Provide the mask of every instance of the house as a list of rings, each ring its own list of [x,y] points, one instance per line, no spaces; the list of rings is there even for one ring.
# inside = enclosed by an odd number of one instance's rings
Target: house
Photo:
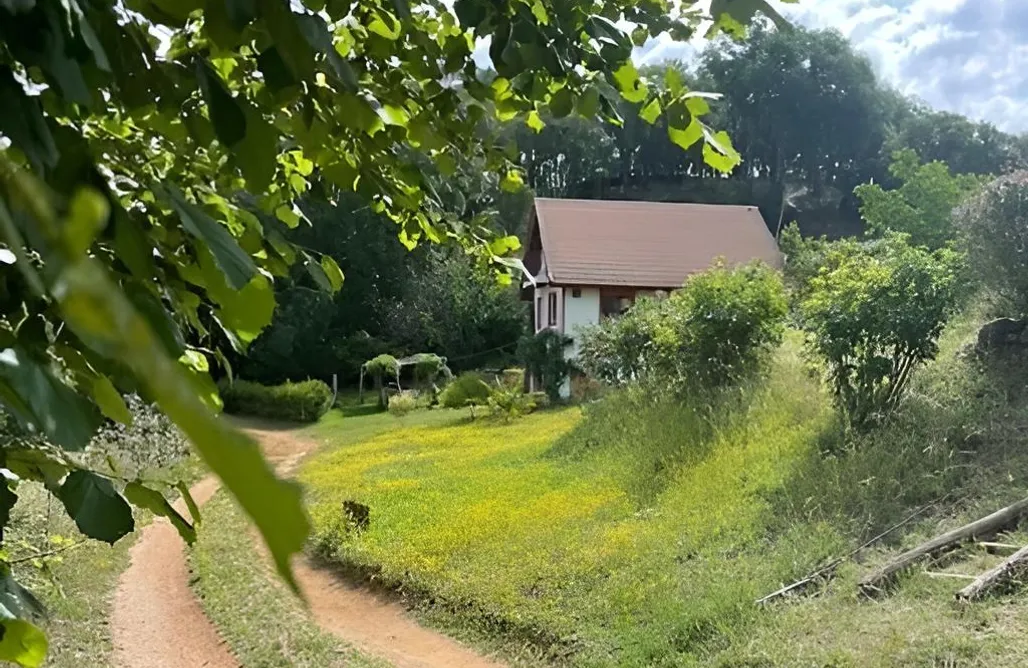
[[[603,319],[624,312],[638,297],[679,289],[689,275],[706,270],[721,256],[729,265],[761,260],[780,269],[782,257],[757,207],[747,206],[596,200],[571,200],[536,198],[524,262],[526,270],[536,280],[524,282],[522,297],[533,302],[532,317],[535,332],[550,328],[574,337],[576,328],[597,324]],[[577,343],[568,350],[569,357],[577,355]]]

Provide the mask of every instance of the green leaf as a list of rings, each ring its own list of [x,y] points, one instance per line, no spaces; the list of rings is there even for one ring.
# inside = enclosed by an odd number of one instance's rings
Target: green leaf
[[[292,205],[281,205],[275,209],[275,213],[276,217],[290,228],[295,229],[301,221],[301,216],[294,209]]]
[[[519,192],[524,186],[523,178],[518,170],[508,170],[501,181],[500,186],[503,191],[508,192]]]
[[[320,264],[331,286],[332,293],[338,292],[342,287],[344,282],[344,274],[334,259],[328,255],[322,255]]]
[[[704,116],[710,112],[710,107],[704,98],[696,96],[687,98],[686,103],[685,103],[688,110],[694,117]]]
[[[368,23],[367,28],[371,32],[392,41],[396,40],[400,37],[402,25],[390,13],[383,11],[374,11],[372,20]]]
[[[378,111],[378,115],[386,124],[401,127],[407,127],[410,119],[410,114],[403,108],[398,106],[387,104],[383,104]]]
[[[526,117],[526,125],[537,133],[541,132],[545,127],[545,124],[537,110],[531,110]]]
[[[117,493],[110,481],[89,471],[77,470],[69,474],[58,492],[58,496],[79,529],[86,536],[112,544],[135,529],[131,509],[122,496]]]
[[[131,425],[133,418],[123,398],[109,379],[103,375],[98,375],[94,380],[92,390],[93,399],[104,415],[110,419],[125,425]]]
[[[613,73],[613,78],[623,98],[630,102],[636,103],[640,103],[646,99],[648,92],[647,87],[640,77],[635,65],[630,61],[628,61]]]
[[[52,167],[57,164],[59,156],[55,142],[48,126],[37,98],[26,96],[22,87],[14,78],[12,70],[4,65],[0,65],[0,97],[4,102],[0,106],[0,132],[10,139],[13,146],[24,154],[37,172],[41,172],[44,167]]]
[[[660,99],[654,98],[640,110],[640,117],[649,124],[654,124],[659,117],[662,110],[659,100]]]
[[[67,220],[64,226],[64,233],[66,248],[73,255],[79,255],[85,253],[93,243],[99,233],[106,224],[110,209],[107,201],[99,192],[89,187],[76,190],[68,206]]]
[[[294,85],[297,83],[290,70],[276,47],[271,46],[259,54],[256,59],[257,65],[269,90],[276,92]]]
[[[201,525],[201,516],[200,511],[195,501],[192,496],[188,485],[182,481],[176,482],[176,488],[179,492],[183,501],[184,501],[192,519],[194,527]]]
[[[195,529],[167,500],[161,493],[145,486],[137,481],[127,483],[124,492],[125,498],[134,506],[147,509],[159,516],[167,518],[172,524],[183,539],[191,546],[196,540]]]
[[[242,141],[232,147],[240,168],[246,180],[249,192],[263,192],[270,185],[275,174],[279,135],[273,126],[265,120],[255,107],[246,107],[246,134]]]
[[[541,0],[534,0],[531,7],[532,14],[541,25],[549,25],[549,16]]]
[[[565,86],[552,95],[549,104],[549,109],[552,115],[556,118],[563,118],[569,115],[573,109],[574,99],[570,89]]]
[[[0,620],[0,660],[10,661],[26,668],[37,668],[42,665],[48,650],[48,642],[45,634],[38,628],[25,620],[12,618]]]
[[[46,367],[36,361],[19,349],[9,348],[0,352],[0,399],[20,422],[30,429],[44,435],[53,443],[69,450],[79,450],[85,447],[102,421],[90,403],[71,390]]]
[[[729,173],[742,162],[740,154],[734,148],[727,132],[723,131],[713,134],[704,127],[703,132],[706,138],[703,153],[705,162],[715,169],[724,173]]]
[[[234,97],[227,90],[218,74],[204,61],[197,59],[196,64],[196,73],[198,82],[209,112],[211,122],[218,140],[226,147],[231,147],[246,136],[246,117],[243,109]]]
[[[241,291],[230,291],[225,295],[219,295],[220,307],[218,311],[222,325],[231,329],[245,345],[251,343],[271,321],[275,307],[274,292],[268,279],[262,274],[257,274]]]
[[[320,262],[316,261],[314,257],[304,251],[304,265],[308,273],[319,289],[327,293],[333,293],[333,286],[324,268]]]
[[[517,236],[512,236],[499,237],[491,241],[489,245],[489,253],[495,256],[504,256],[517,251],[521,248],[521,243]]]
[[[299,25],[297,14],[292,11],[288,0],[257,0],[263,22],[271,36],[271,40],[296,79],[302,81],[313,81],[315,73],[315,56],[314,51]]]
[[[684,149],[688,149],[703,137],[703,129],[701,124],[694,119],[684,130],[671,126],[670,125],[668,130],[670,139],[676,144]]]
[[[247,285],[258,271],[252,259],[238,244],[227,229],[209,217],[202,209],[188,201],[176,187],[170,186],[166,188],[155,187],[154,191],[164,196],[178,214],[184,228],[208,247],[212,253],[216,262],[228,280],[230,285],[236,289],[240,289]]]
[[[231,22],[236,31],[241,31],[257,17],[257,10],[255,0],[221,0],[226,6],[226,11]]]

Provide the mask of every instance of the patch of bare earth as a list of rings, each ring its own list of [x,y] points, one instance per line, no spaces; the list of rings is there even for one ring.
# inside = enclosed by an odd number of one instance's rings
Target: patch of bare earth
[[[169,523],[160,519],[146,528],[131,552],[131,565],[120,577],[112,618],[116,665],[122,668],[233,668],[239,665],[206,616],[191,590],[182,541]],[[500,668],[503,664],[487,659],[447,637],[418,625],[397,602],[344,580],[335,572],[315,567],[303,557],[294,564],[297,579],[310,604],[313,620],[323,629],[362,650],[402,668]],[[256,438],[281,475],[291,475],[302,458],[316,446],[279,425],[256,420],[238,420],[238,424]],[[206,502],[219,487],[215,478],[206,478],[190,490],[199,505]]]

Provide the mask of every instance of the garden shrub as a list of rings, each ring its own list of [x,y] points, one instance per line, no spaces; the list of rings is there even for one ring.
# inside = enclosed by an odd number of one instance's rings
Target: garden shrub
[[[397,359],[391,355],[385,354],[381,354],[370,360],[365,363],[365,370],[367,374],[372,376],[376,390],[378,394],[378,400],[380,408],[386,408],[387,404],[386,385],[385,378],[395,378],[398,376],[400,367]]]
[[[759,262],[731,269],[719,261],[714,267],[689,279],[682,288],[665,299],[644,299],[634,305],[625,315],[589,329],[580,338],[580,362],[586,373],[615,386],[638,380],[652,389],[677,393],[701,391],[735,383],[758,369],[781,340],[787,308],[784,286],[778,273]]]
[[[967,251],[970,270],[985,288],[991,291],[1013,315],[1028,315],[1028,171],[1022,171],[999,178],[985,187],[982,192],[959,210],[957,219]]]
[[[502,371],[498,379],[498,384],[505,388],[523,390],[525,383],[525,370],[522,368],[509,368]]]
[[[418,405],[418,399],[416,393],[409,391],[403,391],[389,398],[388,407],[389,413],[396,417],[403,417],[417,409]]]
[[[447,378],[452,374],[446,364],[446,359],[437,355],[429,353],[421,353],[415,356],[414,369],[415,384],[418,389],[425,389],[431,387],[441,376]]]
[[[532,394],[526,394],[521,387],[506,387],[502,385],[493,390],[488,400],[488,405],[493,416],[501,418],[505,421],[510,421],[533,412],[537,408],[536,397]]]
[[[439,396],[439,404],[447,408],[462,408],[468,406],[477,406],[486,405],[493,391],[478,373],[466,372],[453,380],[448,384]]]
[[[237,380],[232,383],[221,383],[220,390],[226,412],[231,413],[252,415],[274,419],[303,422],[315,422],[329,409],[332,399],[332,392],[328,385],[321,381],[311,380],[296,383],[290,382],[275,386],[265,386],[251,381]]]
[[[525,371],[540,379],[543,389],[552,402],[560,401],[562,387],[574,368],[574,364],[566,358],[565,351],[573,343],[571,338],[555,330],[545,329],[532,336],[525,336],[519,343],[518,355],[525,367]]]
[[[852,426],[860,427],[891,413],[901,399],[913,369],[936,356],[938,339],[948,318],[956,305],[961,256],[952,250],[931,251],[910,246],[905,235],[893,234],[874,244],[838,243],[831,252],[827,268],[810,281],[809,295],[801,305],[803,325],[807,332],[809,349],[824,361],[837,404]]]

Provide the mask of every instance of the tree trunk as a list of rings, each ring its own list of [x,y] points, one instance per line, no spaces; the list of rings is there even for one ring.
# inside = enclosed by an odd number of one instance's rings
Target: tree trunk
[[[971,601],[978,600],[1000,585],[1008,581],[1025,570],[1028,565],[1028,546],[1022,548],[998,565],[982,574],[966,587],[956,593],[957,600]]]
[[[1025,498],[986,517],[943,534],[904,553],[862,579],[858,585],[862,593],[872,596],[882,591],[898,572],[910,566],[922,558],[956,546],[963,542],[981,537],[991,536],[1002,530],[1015,526],[1028,509],[1028,498]]]

